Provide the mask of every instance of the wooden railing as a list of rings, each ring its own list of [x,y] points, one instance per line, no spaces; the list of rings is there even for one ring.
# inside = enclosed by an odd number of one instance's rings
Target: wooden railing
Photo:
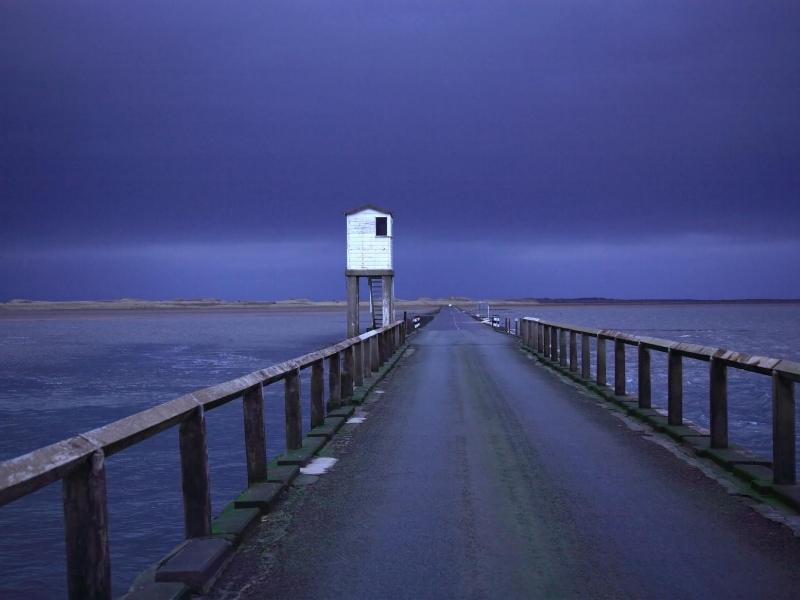
[[[187,539],[211,535],[211,508],[205,412],[242,397],[244,418],[244,440],[248,483],[267,480],[267,450],[263,408],[264,386],[284,381],[286,451],[299,449],[303,443],[300,397],[300,371],[311,367],[310,390],[310,428],[321,425],[325,419],[324,378],[327,361],[329,388],[328,409],[335,409],[353,394],[353,387],[362,385],[366,376],[378,370],[405,340],[410,322],[399,321],[350,339],[329,347],[214,386],[193,392],[104,426],[0,463],[0,507],[58,480],[63,480],[64,517],[69,598],[111,598],[105,458],[149,438],[171,427],[178,426],[181,464],[185,535]]]
[[[573,372],[579,373],[584,380],[590,380],[591,339],[596,341],[596,381],[598,385],[606,385],[606,340],[614,344],[614,392],[618,397],[626,394],[626,365],[625,346],[637,347],[638,392],[638,407],[651,408],[651,351],[667,353],[667,377],[668,381],[667,420],[669,425],[683,425],[683,358],[709,362],[709,387],[710,447],[715,448],[728,448],[728,413],[727,368],[733,368],[770,376],[772,381],[772,444],[773,484],[796,484],[795,413],[794,383],[800,380],[800,363],[784,360],[750,355],[723,349],[632,335],[612,330],[600,330],[551,322],[534,318],[522,318],[519,329],[523,344]],[[578,360],[578,339],[580,335],[580,366]]]

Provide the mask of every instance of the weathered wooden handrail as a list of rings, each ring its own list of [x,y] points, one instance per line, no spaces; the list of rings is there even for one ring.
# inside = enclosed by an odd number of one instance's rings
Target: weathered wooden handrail
[[[574,325],[550,322],[530,317],[523,317],[524,321],[534,323],[557,330],[563,330],[587,335],[591,337],[621,342],[626,345],[635,346],[643,345],[647,348],[666,353],[671,350],[683,356],[700,360],[709,361],[713,358],[718,359],[726,365],[748,371],[769,375],[776,371],[794,382],[800,381],[800,363],[783,359],[778,359],[754,355],[717,348],[667,340],[644,336],[638,336],[617,331],[593,329]]]
[[[683,424],[683,359],[687,358],[709,362],[710,444],[712,448],[728,448],[728,434],[727,371],[728,367],[771,376],[772,381],[773,408],[772,412],[773,484],[796,484],[794,383],[800,381],[800,363],[787,360],[752,355],[718,348],[634,335],[612,330],[603,330],[552,322],[536,318],[526,317],[521,320],[521,338],[524,344],[552,361],[565,365],[563,341],[568,333],[570,337],[570,370],[574,372],[578,370],[576,339],[579,333],[582,338],[582,355],[581,374],[584,379],[590,379],[590,338],[596,338],[596,383],[606,386],[606,339],[614,342],[615,379],[614,394],[623,397],[626,393],[625,371],[626,367],[625,346],[637,347],[638,389],[638,404],[640,408],[651,408],[651,349],[668,355],[668,425],[679,425]],[[557,342],[562,339],[560,362]]]
[[[243,400],[245,452],[248,484],[267,479],[267,446],[264,432],[263,387],[284,380],[286,450],[295,450],[302,445],[302,429],[300,395],[300,371],[310,367],[310,423],[312,428],[324,422],[325,406],[323,395],[324,363],[329,362],[329,407],[333,409],[353,394],[353,385],[363,383],[364,375],[377,371],[405,340],[413,321],[401,320],[322,349],[234,379],[190,393],[101,427],[0,463],[0,507],[59,480],[63,481],[68,586],[70,598],[111,598],[111,587],[108,544],[105,460],[109,456],[175,426],[179,426],[185,532],[187,538],[211,535],[211,510],[205,418],[207,412],[238,398]]]

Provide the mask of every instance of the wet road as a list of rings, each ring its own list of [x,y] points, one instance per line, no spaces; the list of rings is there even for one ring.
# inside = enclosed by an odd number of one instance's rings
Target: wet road
[[[413,341],[412,348],[380,387],[384,393],[370,408],[366,422],[355,429],[335,468],[290,502],[281,536],[267,526],[223,578],[221,591],[236,589],[239,598],[800,598],[800,542],[785,528],[769,522],[700,473],[599,407],[593,398],[564,383],[519,350],[513,339],[493,332],[454,309],[445,309]]]

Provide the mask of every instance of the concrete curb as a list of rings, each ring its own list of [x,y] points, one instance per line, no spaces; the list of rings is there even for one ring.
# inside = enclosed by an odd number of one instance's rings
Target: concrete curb
[[[309,432],[308,436],[313,437],[323,437],[329,440],[334,436],[346,421],[346,418],[342,417],[332,417],[328,416],[325,420],[323,424],[313,429]]]
[[[397,350],[375,374],[365,384],[354,389],[353,395],[350,399],[350,403],[354,405],[361,405],[366,399],[369,394],[377,385],[394,367],[409,347],[409,342],[406,342],[397,349]]]
[[[260,516],[260,512],[258,508],[244,508],[238,507],[235,501],[226,506],[220,514],[212,523],[212,537],[222,537],[237,545],[256,524]]]
[[[186,585],[195,593],[204,594],[234,549],[233,545],[225,538],[194,538],[189,540],[163,564],[158,569],[155,573],[155,583],[170,582]]]
[[[284,452],[276,458],[278,465],[284,466],[288,465],[305,466],[318,452],[326,442],[328,438],[318,437],[313,437],[305,436],[302,441],[302,447],[297,449]]]
[[[599,385],[593,381],[583,379],[579,373],[559,364],[533,349],[521,343],[520,348],[534,356],[539,363],[581,385],[633,417],[649,425],[658,433],[665,435],[693,452],[699,457],[708,459],[735,476],[743,483],[757,493],[771,496],[795,512],[800,512],[800,490],[797,485],[776,485],[772,483],[772,463],[740,447],[732,445],[724,449],[710,448],[710,436],[705,432],[690,424],[677,426],[669,425],[666,416],[653,409],[639,408],[637,395],[616,396],[611,388]]]

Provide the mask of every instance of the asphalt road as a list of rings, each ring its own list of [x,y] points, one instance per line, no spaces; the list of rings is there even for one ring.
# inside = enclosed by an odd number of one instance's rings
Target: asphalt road
[[[494,333],[456,310],[445,309],[413,341],[411,350],[382,384],[366,420],[333,451],[341,458],[332,471],[290,497],[277,522],[268,522],[224,575],[217,597],[273,598],[800,598],[800,542],[789,530],[763,518],[697,470],[629,428],[590,398],[520,352],[512,338]]]

